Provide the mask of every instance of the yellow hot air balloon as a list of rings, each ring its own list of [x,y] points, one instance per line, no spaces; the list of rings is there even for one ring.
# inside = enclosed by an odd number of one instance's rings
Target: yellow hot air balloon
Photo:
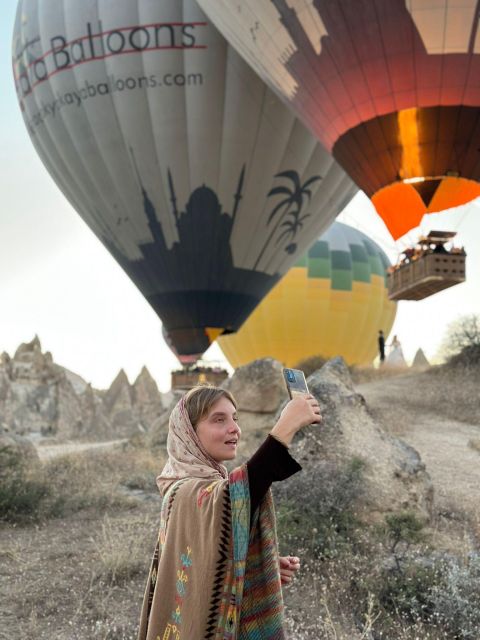
[[[261,357],[274,357],[288,366],[293,366],[303,359],[316,355],[327,357],[342,355],[348,364],[366,365],[372,362],[377,353],[377,339],[380,328],[387,335],[391,331],[396,312],[396,304],[388,299],[386,283],[386,270],[390,263],[382,249],[363,233],[342,223],[334,223],[261,302],[237,333],[220,337],[217,342],[232,366],[237,367]]]

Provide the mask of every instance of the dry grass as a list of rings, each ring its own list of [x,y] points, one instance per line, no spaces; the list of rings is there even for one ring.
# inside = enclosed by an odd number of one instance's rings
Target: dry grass
[[[139,615],[148,568],[158,531],[159,502],[135,500],[132,505],[110,508],[107,514],[91,509],[70,513],[61,519],[50,519],[33,526],[0,526],[0,558],[6,579],[0,583],[0,610],[5,638],[23,640],[135,640]],[[385,610],[379,599],[381,569],[389,553],[376,531],[363,529],[354,532],[353,538],[347,540],[341,553],[330,559],[311,555],[315,552],[313,541],[290,538],[288,552],[302,555],[302,569],[299,577],[285,593],[291,637],[300,640],[370,640],[375,637],[393,640],[447,640],[448,635],[419,620],[413,622]],[[107,479],[104,456],[96,460],[100,465],[95,475],[97,479]],[[76,461],[80,469],[86,463]],[[311,531],[307,536],[313,537],[317,532]],[[297,530],[302,533],[301,522]]]
[[[471,448],[480,453],[480,439],[470,439],[468,443],[470,448]]]
[[[439,415],[444,419],[480,425],[480,403],[478,399],[478,389],[480,385],[480,372],[476,369],[461,369],[457,367],[439,366],[420,373],[411,372],[396,377],[388,388],[384,379],[355,381],[360,393],[365,395],[369,407],[377,418],[381,421],[387,430],[395,434],[403,435],[402,424],[408,429],[424,414]]]
[[[164,463],[164,457],[153,455],[147,450],[128,449],[106,451],[96,450],[54,458],[44,464],[44,472],[49,484],[60,494],[67,485],[73,494],[78,493],[95,494],[99,492],[110,495],[114,494],[119,485],[156,492],[155,478]]]
[[[349,367],[353,383],[357,385],[373,382],[387,380],[391,378],[396,378],[411,374],[411,369],[388,367],[385,366],[376,368],[372,367],[354,366]]]
[[[30,528],[22,528],[14,532],[0,531],[1,545],[7,550],[9,559],[4,563],[7,582],[0,587],[0,618],[5,621],[3,628],[8,638],[25,640],[134,640],[149,562],[154,548],[157,526],[157,516],[155,507],[146,503],[133,510],[109,516],[106,529],[104,518],[86,518],[77,514],[69,516],[61,521],[50,521],[36,528],[34,537]],[[136,539],[135,551],[132,555],[132,539]]]
[[[138,531],[146,530],[148,526],[148,519],[144,516],[130,517],[126,520],[113,522],[107,514],[102,523],[100,534],[91,539],[99,560],[96,569],[95,578],[102,580],[111,585],[121,584],[141,572],[145,564],[143,540]]]
[[[22,640],[135,640],[139,615],[148,568],[158,531],[158,516],[160,500],[155,488],[149,500],[124,495],[125,487],[131,485],[153,488],[155,478],[164,461],[144,450],[81,453],[56,459],[44,464],[43,477],[50,489],[50,506],[56,504],[56,513],[43,509],[37,523],[0,524],[0,556],[3,578],[0,582],[0,638]]]
[[[379,599],[380,578],[378,572],[372,575],[372,568],[381,561],[381,557],[374,561],[372,557],[366,557],[358,553],[349,553],[333,562],[322,563],[307,560],[302,568],[301,575],[285,592],[290,637],[302,640],[370,640],[380,638],[387,640],[446,640],[453,637],[440,628],[436,628],[421,620],[414,621],[394,612],[388,613]]]

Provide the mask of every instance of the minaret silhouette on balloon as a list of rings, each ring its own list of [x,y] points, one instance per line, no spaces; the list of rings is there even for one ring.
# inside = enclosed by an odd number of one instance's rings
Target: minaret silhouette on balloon
[[[141,258],[129,259],[109,241],[104,242],[119,263],[130,275],[133,281],[147,291],[145,297],[161,318],[165,329],[174,343],[179,354],[199,353],[207,349],[213,338],[204,331],[206,327],[219,332],[235,331],[278,280],[280,274],[235,267],[232,253],[231,236],[242,197],[246,168],[243,164],[233,198],[231,214],[225,212],[214,190],[204,184],[192,191],[183,209],[179,208],[174,176],[168,168],[167,177],[169,210],[159,218],[155,205],[143,183],[132,150],[130,150],[135,174],[143,201],[143,209],[151,236],[149,240],[138,245]],[[179,237],[168,248],[160,221],[167,215],[172,215]],[[235,325],[231,325],[231,317],[237,318]]]

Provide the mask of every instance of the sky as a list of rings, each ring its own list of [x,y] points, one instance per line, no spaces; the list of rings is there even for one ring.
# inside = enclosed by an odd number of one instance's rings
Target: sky
[[[13,354],[21,342],[30,341],[37,333],[44,349],[51,351],[55,361],[80,375],[98,388],[107,388],[122,367],[132,383],[145,364],[163,392],[169,389],[171,370],[178,367],[178,362],[163,341],[159,319],[137,289],[63,196],[43,166],[30,141],[18,107],[12,76],[10,47],[16,4],[15,0],[2,0],[0,12],[0,350]],[[447,325],[461,315],[480,312],[480,286],[474,275],[480,274],[480,200],[469,205],[438,215],[425,216],[420,232],[432,229],[450,229],[458,232],[457,244],[465,246],[467,253],[467,281],[420,302],[403,302],[398,305],[396,320],[390,336],[397,334],[409,362],[421,346],[429,359],[435,359]],[[359,193],[338,219],[363,231],[379,244],[393,261],[409,239],[412,243],[420,231],[411,232],[407,238],[395,244],[367,197]],[[214,344],[205,355],[205,360],[226,364],[219,348]]]

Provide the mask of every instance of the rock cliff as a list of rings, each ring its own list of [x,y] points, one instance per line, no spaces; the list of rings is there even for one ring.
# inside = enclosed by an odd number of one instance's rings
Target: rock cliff
[[[132,386],[124,371],[120,371],[108,390],[100,391],[95,389],[78,375],[54,363],[51,353],[42,351],[40,340],[36,335],[31,342],[21,344],[12,358],[5,352],[0,355],[0,420],[10,433],[20,435],[38,433],[55,437],[59,439],[106,439],[129,436],[142,431],[148,431],[153,423],[165,410],[163,396],[145,366]]]

